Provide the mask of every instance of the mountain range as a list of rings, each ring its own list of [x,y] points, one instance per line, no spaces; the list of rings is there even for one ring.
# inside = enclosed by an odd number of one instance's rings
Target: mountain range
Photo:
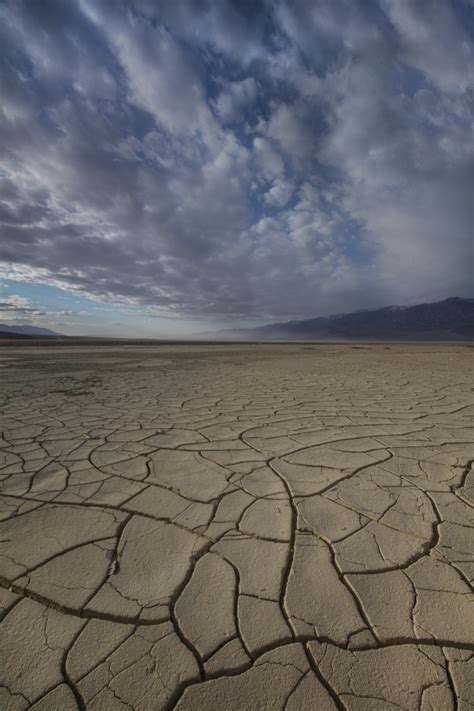
[[[26,336],[56,336],[63,335],[56,332],[46,328],[38,327],[30,325],[20,325],[4,324],[0,323],[0,333],[5,334],[12,334]]]
[[[370,310],[365,310],[332,316],[270,324],[249,329],[226,329],[218,332],[216,336],[231,340],[418,340],[474,340],[474,299],[468,298],[452,297],[442,301],[411,306],[391,306]]]

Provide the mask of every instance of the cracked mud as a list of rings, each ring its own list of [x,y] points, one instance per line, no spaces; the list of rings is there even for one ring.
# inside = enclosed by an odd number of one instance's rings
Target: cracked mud
[[[474,709],[473,510],[474,506],[472,348],[454,345],[295,345],[215,346],[4,348],[0,353],[0,708],[11,710],[243,710],[300,711],[401,709],[434,711]]]

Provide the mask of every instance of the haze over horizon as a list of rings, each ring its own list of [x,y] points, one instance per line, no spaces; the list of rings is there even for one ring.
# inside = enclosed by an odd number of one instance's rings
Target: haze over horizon
[[[212,2],[53,0],[46,2],[5,2],[1,4],[0,117],[0,322],[29,323],[70,334],[162,337],[333,314],[394,304],[402,305],[472,295],[473,173],[472,115],[474,3],[470,0],[416,0]]]

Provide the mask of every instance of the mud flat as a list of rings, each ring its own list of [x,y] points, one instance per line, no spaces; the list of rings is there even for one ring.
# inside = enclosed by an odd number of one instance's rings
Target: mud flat
[[[0,708],[9,710],[137,709],[300,711],[406,709],[468,711],[474,704],[473,522],[474,478],[472,347],[454,344],[240,345],[151,346],[0,348]]]

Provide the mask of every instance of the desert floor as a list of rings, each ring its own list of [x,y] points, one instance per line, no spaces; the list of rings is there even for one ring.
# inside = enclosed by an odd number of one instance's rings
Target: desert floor
[[[474,458],[472,346],[451,344],[266,345],[126,347],[25,347],[0,349],[0,708],[5,710],[136,709],[299,711],[420,709],[430,711],[473,709],[474,612],[470,583],[474,574],[473,549]]]

